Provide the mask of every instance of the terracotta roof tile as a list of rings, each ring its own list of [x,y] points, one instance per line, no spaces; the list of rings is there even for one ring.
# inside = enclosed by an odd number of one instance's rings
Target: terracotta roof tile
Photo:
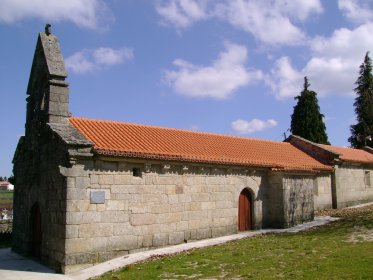
[[[272,168],[296,171],[310,171],[331,170],[331,167],[323,164],[306,154],[289,143],[230,136],[224,135],[189,131],[185,130],[110,121],[98,120],[71,117],[69,122],[94,144],[94,149],[96,153],[105,155],[177,161],[210,163]]]
[[[366,151],[359,149],[350,148],[346,147],[340,147],[328,145],[319,145],[327,149],[337,153],[340,154],[340,159],[344,161],[350,162],[363,163],[368,163],[373,164],[373,155]]]

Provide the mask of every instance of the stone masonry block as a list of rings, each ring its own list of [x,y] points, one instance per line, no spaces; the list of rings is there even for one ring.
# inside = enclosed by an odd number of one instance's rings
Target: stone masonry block
[[[189,226],[188,221],[180,221],[176,223],[176,227],[177,231],[184,231],[189,229]]]
[[[76,177],[76,188],[84,189],[85,188],[89,187],[90,183],[90,178],[88,177]]]
[[[82,253],[95,252],[106,251],[106,238],[102,238],[96,237],[94,238],[86,238],[66,239],[65,244],[66,255],[67,254]]]
[[[82,254],[77,254],[75,255],[76,259],[76,264],[81,264],[94,263],[98,262],[98,254],[96,253],[80,253]]]
[[[75,188],[75,177],[68,177],[67,176],[66,181],[67,188]]]
[[[189,230],[195,230],[201,228],[205,228],[209,227],[209,221],[203,220],[192,220],[188,221],[188,224]]]
[[[153,235],[153,242],[152,242],[154,247],[158,247],[167,245],[169,241],[169,235],[166,233],[157,233]]]
[[[150,208],[150,212],[155,214],[166,213],[170,212],[170,205],[168,204],[158,204],[156,205],[152,205]]]
[[[225,183],[225,177],[221,176],[212,176],[210,177],[206,177],[206,185],[224,185]]]
[[[216,204],[219,202],[201,202],[201,210],[209,210],[214,209],[216,208]]]
[[[81,212],[82,216],[81,221],[81,223],[97,223],[101,222],[101,214],[100,212],[92,211],[86,212]]]
[[[184,188],[184,193],[192,194],[201,193],[202,193],[202,186],[205,186],[203,185],[190,185],[192,186],[188,186]]]
[[[234,203],[230,200],[225,200],[227,201],[216,201],[216,204],[214,208],[215,208],[215,207],[219,209],[229,208],[233,208],[234,207]],[[213,209],[213,208],[209,208],[209,209]]]
[[[119,223],[128,222],[129,220],[129,214],[125,211],[103,211],[101,217],[101,222],[108,223]]]
[[[139,227],[135,227],[129,224],[129,222],[124,222],[126,223],[114,223],[113,226],[113,234],[114,236],[129,235],[138,235],[143,234],[145,233],[141,232]]]
[[[133,235],[127,235],[125,236],[116,236],[107,238],[107,249],[108,251],[125,250],[130,250],[134,249],[138,247],[138,237]]]
[[[212,237],[211,230],[212,229],[207,228],[205,229],[197,229],[197,237],[198,241],[200,239],[205,239],[210,238]]]
[[[184,210],[184,205],[182,203],[178,203],[178,204],[169,205],[170,209],[169,207],[169,211],[170,213],[181,212]]]
[[[79,226],[79,238],[95,237],[99,237],[112,236],[113,234],[113,224],[103,223],[94,223],[90,224],[83,224]]]
[[[155,220],[155,215],[153,214],[132,214],[130,217],[130,221],[131,225],[135,226],[142,225],[149,225],[154,224]]]
[[[218,192],[214,193],[210,193],[212,194],[210,196],[212,200],[217,201],[231,201],[233,199],[232,194],[231,192]]]
[[[179,203],[184,203],[191,202],[192,200],[191,195],[189,194],[179,194],[178,197]]]
[[[212,212],[212,217],[215,218],[221,218],[232,217],[237,215],[237,209],[235,208],[229,208],[227,209],[216,209],[216,210]]]
[[[193,211],[197,211],[202,209],[202,202],[192,202],[189,204],[190,206],[188,210]]]
[[[98,184],[98,175],[92,174],[90,176],[90,183],[91,185],[96,184]]]
[[[147,203],[160,203],[161,201],[161,196],[157,194],[143,194],[143,201]]]
[[[176,231],[176,223],[164,223],[160,224],[156,224],[150,225],[152,234],[157,233],[168,233]]]
[[[124,210],[128,210],[128,201],[126,200],[108,200],[106,203],[106,210],[110,211],[113,210],[121,211]]]
[[[192,193],[191,195],[192,201],[209,201],[210,199],[210,194],[208,193]]]
[[[152,247],[153,245],[153,236],[151,235],[143,235],[141,240],[142,242],[141,248],[142,247],[148,248],[146,247]]]
[[[168,244],[172,245],[179,244],[180,244],[184,242],[184,232],[173,232],[169,234],[169,239]]]
[[[132,175],[114,175],[114,184],[119,185],[124,185],[128,184],[131,180],[132,179]]]
[[[168,200],[169,204],[176,204],[180,201],[178,201],[179,195],[175,194],[171,195],[168,195]]]
[[[111,188],[111,192],[114,193],[132,194],[136,194],[139,193],[139,189],[138,186],[134,185],[112,185]]]
[[[129,208],[130,213],[135,214],[144,214],[150,212],[154,213],[151,211],[148,210],[151,209],[152,206],[148,205],[146,206],[140,203],[130,203]]]
[[[86,189],[68,188],[67,191],[67,200],[82,200],[89,199],[88,195],[87,197],[87,193]]]
[[[76,238],[78,237],[78,227],[80,226],[76,225],[66,225],[66,237],[67,239]]]
[[[82,223],[82,213],[80,212],[67,212],[66,215],[66,224],[69,225],[77,225]]]
[[[176,178],[178,177],[172,176],[156,176],[158,177],[154,177],[154,184],[159,185],[175,185],[176,183]]]
[[[208,217],[208,211],[187,211],[182,213],[183,215],[183,220],[198,220],[203,219]]]
[[[178,222],[182,220],[183,214],[182,212],[178,212],[174,213],[170,213],[158,214],[155,219],[156,223],[161,224],[165,224],[174,223]]]
[[[85,200],[67,200],[66,203],[66,211],[69,212],[81,212],[88,211],[89,207],[89,201]]]
[[[99,175],[98,180],[99,184],[102,185],[110,185],[114,184],[114,175],[109,174],[105,174],[103,175]]]

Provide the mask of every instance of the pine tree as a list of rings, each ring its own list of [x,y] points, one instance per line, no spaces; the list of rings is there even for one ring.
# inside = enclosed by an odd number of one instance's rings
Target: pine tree
[[[316,143],[325,144],[329,144],[328,137],[326,133],[326,128],[323,119],[324,115],[320,113],[320,108],[318,104],[317,93],[308,89],[310,85],[306,76],[304,79],[304,88],[300,95],[295,97],[298,102],[294,107],[294,111],[291,117],[291,126],[290,131],[295,135],[299,136]]]
[[[359,76],[356,82],[356,87],[354,90],[357,96],[354,103],[356,116],[357,116],[357,124],[351,125],[350,129],[351,133],[351,137],[347,140],[351,143],[351,147],[360,148],[367,146],[373,147],[373,140],[372,142],[373,134],[373,87],[372,66],[372,62],[369,56],[369,52],[367,52],[365,56],[364,62],[360,66]]]

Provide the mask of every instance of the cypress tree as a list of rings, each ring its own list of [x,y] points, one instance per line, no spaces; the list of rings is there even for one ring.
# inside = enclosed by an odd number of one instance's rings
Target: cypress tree
[[[356,82],[356,87],[354,90],[357,96],[354,103],[357,122],[355,125],[351,125],[350,129],[351,133],[351,137],[348,140],[353,148],[361,148],[365,146],[373,147],[373,143],[372,139],[373,135],[373,87],[372,66],[372,62],[369,56],[369,52],[367,52],[365,56],[364,62],[360,66],[359,76]]]
[[[308,89],[310,85],[306,76],[304,79],[304,88],[300,95],[295,97],[298,103],[294,107],[294,111],[291,117],[291,126],[290,130],[292,134],[300,136],[306,139],[316,143],[325,144],[329,144],[328,137],[326,133],[326,128],[323,119],[324,115],[320,113],[320,108],[318,104],[317,93]]]

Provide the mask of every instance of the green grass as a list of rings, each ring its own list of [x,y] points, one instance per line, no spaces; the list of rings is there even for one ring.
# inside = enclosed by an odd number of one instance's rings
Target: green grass
[[[0,208],[12,208],[13,206],[13,191],[0,191]]]
[[[159,257],[152,260],[126,267],[116,272],[110,272],[96,279],[218,279],[372,279],[373,275],[373,206],[354,210],[348,210],[338,211],[334,214],[342,219],[327,225],[296,234],[266,235],[236,241],[217,246],[195,250],[166,257]]]
[[[0,198],[13,198],[13,191],[0,191]]]

